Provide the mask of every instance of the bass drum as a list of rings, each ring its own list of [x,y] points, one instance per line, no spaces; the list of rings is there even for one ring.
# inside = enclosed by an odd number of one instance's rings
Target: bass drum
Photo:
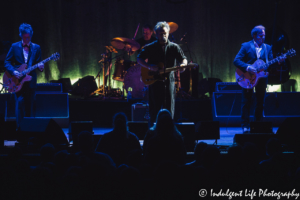
[[[129,68],[124,78],[124,88],[128,93],[128,90],[131,90],[132,97],[135,98],[141,98],[141,99],[145,97],[145,88],[144,90],[145,84],[142,82],[141,77],[141,65],[137,64]]]

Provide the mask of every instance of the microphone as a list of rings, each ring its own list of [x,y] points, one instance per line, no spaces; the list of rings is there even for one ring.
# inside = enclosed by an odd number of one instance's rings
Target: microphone
[[[187,33],[187,31],[180,40],[181,41],[186,37]]]

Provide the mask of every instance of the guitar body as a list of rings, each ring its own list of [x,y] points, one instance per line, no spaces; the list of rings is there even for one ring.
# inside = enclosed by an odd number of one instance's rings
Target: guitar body
[[[32,77],[29,75],[28,75],[29,73],[19,79],[14,76],[11,76],[9,72],[7,71],[6,71],[3,76],[3,82],[6,88],[8,88],[8,92],[15,92],[15,93],[19,92],[22,88],[23,84],[26,82],[31,81]],[[17,70],[18,71],[21,73],[22,71],[26,70],[27,66],[26,64],[22,64]]]
[[[159,80],[162,80],[162,78],[159,73],[159,72],[152,71],[144,67],[141,67],[141,74],[142,80],[145,85],[150,85],[154,83]],[[159,70],[163,70],[164,65],[163,63],[159,63],[157,66],[159,67]]]
[[[158,66],[159,70],[155,72],[156,71],[152,71],[144,67],[141,68],[141,76],[142,80],[145,85],[150,85],[154,83],[159,80],[163,81],[164,68],[164,64],[162,63],[160,63],[156,66]],[[198,64],[194,63],[190,63],[185,66],[179,66],[168,68],[165,69],[165,72],[168,73],[172,71],[176,71],[181,69],[190,68],[194,68],[198,67]]]
[[[238,69],[237,69],[235,73],[236,80],[239,85],[243,88],[247,89],[251,89],[256,86],[260,78],[263,78],[268,77],[269,73],[268,72],[260,71],[256,73],[243,72],[242,70]],[[251,66],[257,69],[266,63],[262,60],[256,60]]]
[[[7,71],[4,73],[3,78],[3,84],[6,89],[10,92],[18,92],[21,90],[24,83],[32,80],[32,77],[29,75],[28,74],[39,66],[39,64],[43,64],[51,60],[57,60],[60,58],[60,54],[58,53],[54,53],[54,54],[46,59],[40,62],[39,63],[28,68],[26,64],[22,64],[18,69],[16,69],[17,71],[23,74],[24,75],[20,78],[19,79],[14,76],[11,76],[9,72]]]

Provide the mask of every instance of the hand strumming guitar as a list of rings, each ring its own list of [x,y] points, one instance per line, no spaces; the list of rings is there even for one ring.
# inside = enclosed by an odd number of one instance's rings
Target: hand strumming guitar
[[[256,68],[252,66],[248,66],[247,71],[251,73],[256,73],[257,72]]]
[[[18,77],[18,79],[22,77],[22,74],[20,72],[16,71],[14,71],[13,74],[17,79]]]
[[[147,68],[151,71],[158,71],[159,69],[160,68],[156,65],[152,64],[148,64]]]

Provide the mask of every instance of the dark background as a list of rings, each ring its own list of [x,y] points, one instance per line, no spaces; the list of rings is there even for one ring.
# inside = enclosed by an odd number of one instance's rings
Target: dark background
[[[101,58],[101,54],[105,52],[105,46],[110,44],[110,40],[115,37],[123,37],[132,38],[136,30],[138,23],[141,23],[137,38],[142,37],[141,26],[145,23],[155,24],[159,21],[171,21],[176,23],[180,26],[174,34],[177,43],[187,31],[187,41],[190,48],[193,61],[199,63],[199,78],[218,78],[225,82],[235,81],[234,73],[236,69],[232,63],[235,56],[241,47],[241,43],[251,40],[251,31],[254,26],[261,24],[265,26],[267,36],[271,36],[275,10],[275,0],[188,0],[184,1],[178,0],[46,0],[31,0],[25,1],[11,0],[1,2],[0,22],[0,40],[15,42],[20,40],[18,29],[20,24],[25,22],[32,25],[34,31],[32,42],[37,43],[41,46],[44,59],[56,52],[61,53],[61,58],[58,62],[50,61],[45,67],[45,73],[38,73],[38,82],[47,82],[61,78],[71,78],[73,83],[79,78],[89,75],[96,76],[100,66],[98,62]],[[300,16],[298,0],[278,1],[277,26],[285,31],[289,40],[289,48],[300,49],[300,43],[299,39],[300,33],[299,22]],[[290,59],[292,70],[291,78],[296,80],[300,89],[300,60],[297,56]],[[121,82],[113,81],[113,87],[122,87]],[[186,52],[186,56],[191,60],[190,55]],[[186,46],[182,46],[185,51]]]

